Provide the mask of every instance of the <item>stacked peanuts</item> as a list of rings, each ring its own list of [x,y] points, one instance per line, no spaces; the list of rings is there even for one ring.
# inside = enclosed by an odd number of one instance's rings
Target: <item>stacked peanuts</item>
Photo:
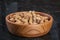
[[[25,24],[38,24],[43,23],[47,21],[48,21],[48,17],[47,16],[43,16],[39,14],[38,14],[34,11],[27,11],[29,12],[24,12],[16,13],[13,15],[11,15],[9,20],[12,22],[19,24],[22,24],[20,23]]]

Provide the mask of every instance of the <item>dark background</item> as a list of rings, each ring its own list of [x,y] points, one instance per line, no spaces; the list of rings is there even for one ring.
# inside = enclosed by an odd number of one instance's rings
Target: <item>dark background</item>
[[[60,32],[60,1],[58,0],[1,0],[0,3],[0,40],[60,40],[59,38],[60,36],[59,37],[60,33],[59,30]],[[49,33],[46,35],[42,37],[32,38],[25,38],[19,37],[12,35],[9,33],[5,23],[5,19],[6,15],[8,15],[10,13],[20,11],[30,11],[28,10],[32,10],[44,12],[52,15],[54,19],[54,22],[52,27]]]

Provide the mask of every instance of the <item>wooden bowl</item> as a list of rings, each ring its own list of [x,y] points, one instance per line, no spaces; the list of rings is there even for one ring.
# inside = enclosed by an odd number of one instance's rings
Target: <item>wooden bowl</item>
[[[6,16],[6,21],[7,27],[10,33],[11,33],[18,36],[29,37],[35,37],[42,36],[48,33],[50,30],[52,26],[53,21],[53,17],[51,15],[41,12],[35,12],[41,15],[43,15],[49,17],[49,21],[47,22],[43,22],[45,23],[34,25],[36,24],[30,24],[32,25],[26,24],[17,24],[10,21],[9,20],[9,16],[15,14],[13,13],[12,13]],[[17,13],[21,13],[19,12],[14,12]],[[22,11],[25,12],[27,11]]]

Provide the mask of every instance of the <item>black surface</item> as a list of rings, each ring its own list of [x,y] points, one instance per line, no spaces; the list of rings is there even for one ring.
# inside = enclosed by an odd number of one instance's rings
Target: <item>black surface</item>
[[[15,0],[11,0],[5,1],[7,0],[4,0],[0,1],[1,6],[0,4],[0,40],[60,40],[60,7],[59,9],[60,2],[57,0],[58,1],[48,0],[43,1],[45,0],[17,0],[19,1]],[[11,13],[12,12],[20,11],[24,11],[27,10],[25,11],[29,10],[33,10],[45,12],[53,16],[54,20],[53,26],[52,27],[49,33],[44,36],[35,38],[28,38],[18,37],[13,35],[9,33],[6,25],[5,24],[5,16]]]

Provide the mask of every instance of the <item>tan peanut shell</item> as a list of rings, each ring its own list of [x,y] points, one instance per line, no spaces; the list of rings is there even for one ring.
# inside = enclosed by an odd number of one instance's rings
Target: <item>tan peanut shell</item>
[[[21,24],[14,23],[10,21],[9,20],[9,16],[14,14],[12,13],[6,16],[6,21],[7,27],[9,31],[10,32],[15,35],[19,36],[28,37],[35,37],[42,36],[48,33],[50,30],[52,26],[53,21],[53,17],[51,15],[41,12],[36,12],[36,13],[49,17],[50,18],[49,22],[48,20],[44,20],[47,21],[39,24],[34,24],[28,25],[30,24],[25,24],[19,23]],[[31,19],[30,17],[30,21],[33,21]],[[17,12],[15,13],[19,13],[21,12]],[[24,11],[23,10],[23,12],[24,12]],[[26,11],[25,10],[25,12],[26,12]]]

